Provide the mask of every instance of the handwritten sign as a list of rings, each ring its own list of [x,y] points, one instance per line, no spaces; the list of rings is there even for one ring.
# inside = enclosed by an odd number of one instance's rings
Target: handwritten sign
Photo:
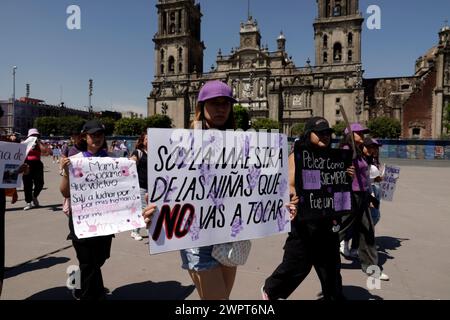
[[[323,217],[328,217],[350,213],[351,209],[351,179],[346,172],[347,168],[351,165],[352,157],[352,153],[347,150],[332,149],[328,150],[312,150],[301,146],[300,143],[296,143],[294,149],[297,193],[300,199],[299,210],[299,219],[315,219]]]
[[[18,174],[19,167],[24,163],[26,156],[26,145],[18,143],[0,142],[0,177],[1,179],[0,184],[0,188],[16,188],[20,186],[22,179],[20,179],[21,175]]]
[[[287,139],[285,135],[264,133],[209,130],[149,129],[148,169],[149,201],[158,205],[158,212],[153,216],[150,231],[150,253],[156,253],[241,240],[260,238],[279,233],[286,233],[290,231],[289,212],[285,206],[289,201],[287,157]]]
[[[380,185],[381,185],[381,198],[386,201],[393,201],[394,194],[396,187],[397,181],[400,175],[400,167],[386,165],[385,167],[383,180]]]
[[[71,199],[72,215],[75,232],[79,239],[97,236],[108,235],[126,231],[145,226],[141,212],[141,203],[136,165],[135,161],[122,158],[81,158],[76,156],[71,158],[71,166],[69,172]]]

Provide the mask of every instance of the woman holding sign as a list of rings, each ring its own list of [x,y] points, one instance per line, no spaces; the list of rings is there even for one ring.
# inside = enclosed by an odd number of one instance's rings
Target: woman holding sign
[[[342,164],[340,170],[335,172],[335,177],[339,177],[341,184],[349,184],[347,175],[352,175],[351,160],[351,155],[348,155],[349,161],[345,161],[340,159],[342,153],[336,153],[337,162],[331,162],[331,135],[333,131],[329,126],[328,121],[321,117],[314,117],[309,119],[305,125],[305,134],[295,142],[294,151],[289,158],[290,191],[300,197],[299,212],[292,221],[291,230],[285,244],[283,260],[270,277],[266,280],[262,290],[263,300],[287,299],[303,281],[314,266],[321,283],[324,300],[344,300],[340,270],[339,239],[339,219],[336,215],[336,203],[326,209],[328,215],[323,215],[326,206],[324,204],[326,198],[323,189],[324,178],[327,173],[325,169],[338,166],[336,163]],[[307,181],[305,173],[316,173],[315,179]],[[314,190],[307,195],[306,190]],[[332,186],[326,186],[326,190]]]
[[[70,211],[69,222],[70,233],[68,237],[72,242],[76,252],[81,274],[81,285],[80,300],[103,300],[105,297],[105,291],[102,275],[101,268],[105,262],[110,256],[110,252],[113,235],[95,237],[83,239],[78,239],[75,233],[73,223],[72,214]],[[83,127],[81,139],[86,141],[86,149],[73,156],[75,157],[108,157],[104,126],[96,120],[89,120]],[[69,172],[70,158],[63,158],[61,165],[64,171],[60,187],[60,190],[64,198],[70,198]]]
[[[36,137],[37,139],[35,144],[28,154],[25,162],[29,165],[30,169],[30,174],[23,177],[23,184],[24,188],[25,200],[27,204],[24,208],[24,210],[29,210],[35,207],[39,207],[38,197],[43,189],[44,185],[44,166],[41,160],[41,156],[46,156],[50,154],[50,150],[40,141],[40,134],[38,130],[34,128],[29,129],[27,138]]]
[[[195,248],[181,250],[182,268],[187,270],[192,280],[195,285],[200,298],[203,300],[225,300],[229,298],[235,281],[237,266],[226,266],[214,258],[219,256],[213,253],[213,245]],[[232,105],[235,101],[232,95],[232,91],[230,87],[221,81],[209,81],[201,88],[198,99],[198,103],[196,107],[195,120],[192,127],[196,129],[209,130],[216,129],[220,130],[235,129],[235,122]],[[154,211],[154,206],[149,206],[144,212],[144,217],[147,223]]]
[[[222,265],[212,257],[213,246],[204,247],[181,250],[182,264],[182,268],[187,270],[195,285],[199,295],[202,300],[228,300],[234,284],[237,267],[229,267]],[[222,130],[231,129],[235,129],[235,121],[233,111],[233,104],[237,101],[233,98],[231,87],[220,81],[209,81],[201,89],[199,93],[194,122],[192,126],[196,129],[218,129]]]
[[[344,238],[344,247],[340,250],[347,256],[349,252],[352,257],[359,257],[363,272],[385,281],[389,280],[389,276],[382,272],[378,264],[378,253],[376,248],[375,239],[374,226],[369,209],[370,182],[369,167],[368,161],[364,154],[364,135],[371,131],[358,123],[354,123],[350,125],[351,132],[348,127],[345,130],[345,136],[341,146],[344,149],[349,149],[356,152],[353,161],[355,168],[355,177],[352,184],[352,193],[354,206],[352,215],[342,223],[346,226],[341,230],[341,234]],[[351,251],[348,250],[349,239],[352,239]]]

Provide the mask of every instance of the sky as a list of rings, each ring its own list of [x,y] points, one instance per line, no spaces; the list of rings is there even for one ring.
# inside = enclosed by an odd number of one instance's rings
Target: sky
[[[12,97],[13,85],[12,68],[16,65],[16,97],[25,96],[27,82],[31,87],[31,97],[44,100],[50,104],[58,104],[63,100],[66,106],[82,109],[88,105],[88,79],[94,79],[94,90],[92,100],[94,110],[134,111],[146,115],[146,103],[154,76],[154,45],[152,39],[157,30],[157,17],[156,0],[0,0],[0,101]],[[438,33],[450,16],[450,0],[421,1],[401,0],[360,0],[360,11],[366,19],[371,15],[365,12],[370,5],[378,5],[381,10],[381,30],[369,30],[364,22],[362,42],[364,78],[406,76],[413,76],[416,59],[438,43]],[[314,62],[313,22],[317,15],[316,0],[250,0],[251,15],[258,21],[263,43],[268,45],[270,51],[276,51],[276,38],[282,30],[287,39],[286,50],[298,67],[304,66],[308,56]],[[208,71],[215,62],[218,50],[222,49],[223,54],[229,54],[232,47],[239,47],[239,24],[247,20],[248,10],[247,0],[197,0],[201,5],[203,15],[202,24],[202,39],[206,46],[203,70]],[[66,11],[71,4],[81,8],[81,30],[69,30],[65,24],[70,15]]]

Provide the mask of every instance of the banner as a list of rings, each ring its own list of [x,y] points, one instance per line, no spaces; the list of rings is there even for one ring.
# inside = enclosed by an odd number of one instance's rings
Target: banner
[[[0,188],[18,188],[21,184],[21,175],[18,174],[19,167],[24,163],[26,156],[26,144],[16,143],[0,142],[0,175],[1,179],[0,184]]]
[[[393,201],[393,198],[396,187],[396,184],[400,174],[400,168],[398,167],[386,165],[385,167],[383,180],[381,183],[381,195],[383,200],[388,201]]]
[[[352,180],[345,170],[352,165],[352,152],[348,150],[335,149],[323,150],[311,150],[299,146],[295,148],[296,178],[296,186],[300,186],[297,192],[300,196],[299,218],[307,220],[346,214],[350,214],[352,209],[351,202]]]
[[[149,234],[150,242],[150,253],[155,253],[243,240],[260,238],[290,231],[289,210],[284,206],[289,202],[288,173],[288,149],[286,135],[264,133],[231,131],[168,129],[148,129],[149,144],[148,149],[148,172],[149,202],[157,204],[158,210],[153,217]]]
[[[124,158],[81,158],[76,156],[71,158],[71,164],[69,173],[72,213],[73,222],[76,235],[79,239],[113,234],[131,230],[137,228],[145,227],[142,210],[139,185],[135,161]]]

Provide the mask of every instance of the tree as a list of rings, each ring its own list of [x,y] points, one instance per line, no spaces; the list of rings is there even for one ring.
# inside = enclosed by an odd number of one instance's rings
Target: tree
[[[86,120],[78,116],[65,116],[67,117],[56,118],[58,121],[57,135],[69,136],[73,134],[75,132],[80,133],[82,129],[82,127]]]
[[[236,105],[233,107],[233,111],[235,119],[236,129],[241,129],[245,131],[249,129],[249,124],[250,116],[247,108],[246,108],[241,105]]]
[[[141,134],[145,125],[144,123],[144,119],[134,118],[123,118],[115,122],[115,128],[114,133],[117,135],[132,136],[136,136]]]
[[[374,137],[381,138],[396,139],[400,137],[401,131],[401,123],[397,119],[388,117],[380,117],[373,119],[368,122],[368,127],[371,131],[371,135]]]
[[[335,132],[336,137],[341,137],[345,134],[344,133],[346,126],[345,122],[339,122],[333,126],[333,128]]]
[[[107,117],[105,117],[98,120],[105,126],[105,135],[107,136],[111,136],[113,133],[115,128],[116,120],[112,119],[114,118]]]
[[[252,128],[256,130],[263,130],[261,129],[270,130],[274,129],[278,130],[280,129],[280,125],[279,122],[268,118],[259,118],[254,121],[252,121]]]
[[[305,123],[301,122],[294,125],[291,129],[291,136],[293,137],[297,137],[302,136],[305,130]]]
[[[145,119],[144,120],[144,125],[142,129],[142,131],[146,130],[148,128],[172,128],[172,120],[169,116],[158,114],[156,114],[152,116]]]
[[[45,136],[54,135],[59,135],[59,125],[60,119],[59,119],[55,117],[39,117],[35,119],[34,123],[34,127],[37,128],[41,135]]]

